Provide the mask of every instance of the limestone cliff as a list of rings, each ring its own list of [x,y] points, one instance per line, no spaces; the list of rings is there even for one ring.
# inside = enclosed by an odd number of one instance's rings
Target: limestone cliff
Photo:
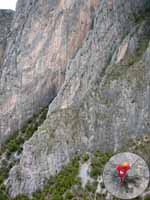
[[[8,37],[10,33],[11,24],[13,19],[14,13],[14,11],[8,10],[0,10],[0,72],[1,70],[1,66],[3,62],[5,48],[6,46],[6,42]]]
[[[72,0],[55,0],[57,1],[49,0],[18,0],[15,16],[11,28],[11,35],[8,40],[4,58],[4,62],[1,68],[2,70],[0,82],[0,130],[0,144],[11,134],[16,130],[22,127],[24,123],[43,107],[49,104],[56,95],[64,80],[66,67],[69,60],[75,55],[87,33],[91,29],[95,8],[98,6],[99,0],[84,0],[80,1]]]
[[[86,30],[87,34],[82,45],[74,57],[70,61],[66,68],[66,73],[65,80],[54,101],[50,104],[48,116],[44,123],[32,137],[31,139],[24,144],[22,157],[19,164],[11,169],[7,183],[10,195],[15,196],[22,193],[30,194],[38,188],[42,188],[46,178],[58,172],[69,160],[76,152],[92,151],[96,149],[107,150],[112,149],[116,151],[118,147],[130,138],[139,135],[150,133],[150,104],[149,100],[150,94],[150,85],[149,81],[150,73],[150,12],[149,13],[150,6],[149,1],[145,0],[109,0],[102,0],[96,12],[90,32]],[[76,1],[79,6],[81,1],[77,1]],[[50,51],[50,57],[54,53]],[[75,2],[72,1],[71,6]],[[71,16],[67,16],[68,20]]]

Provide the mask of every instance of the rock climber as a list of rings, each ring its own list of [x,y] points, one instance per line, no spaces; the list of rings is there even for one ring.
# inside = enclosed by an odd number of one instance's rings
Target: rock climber
[[[123,162],[123,163],[116,166],[116,169],[118,173],[118,177],[119,177],[121,182],[120,183],[121,187],[124,183],[124,181],[126,177],[127,173],[127,171],[131,168],[128,162]]]

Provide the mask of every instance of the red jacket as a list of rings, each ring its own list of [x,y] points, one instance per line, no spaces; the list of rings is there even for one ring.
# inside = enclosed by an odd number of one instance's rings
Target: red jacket
[[[120,178],[124,178],[126,176],[127,172],[130,168],[130,166],[126,166],[118,165],[116,167],[117,172],[118,170],[118,175]]]

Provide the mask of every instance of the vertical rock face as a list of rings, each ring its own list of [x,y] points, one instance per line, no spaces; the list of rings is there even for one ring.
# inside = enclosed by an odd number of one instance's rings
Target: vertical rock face
[[[11,169],[7,183],[11,197],[21,193],[30,194],[38,188],[43,188],[43,183],[45,178],[58,172],[69,160],[71,156],[77,152],[90,151],[97,149],[106,150],[111,149],[115,150],[129,138],[136,135],[150,132],[150,106],[149,102],[150,88],[149,78],[150,76],[150,38],[149,34],[150,30],[149,15],[150,3],[146,0],[111,0],[113,1],[102,0],[94,18],[91,29],[88,33],[80,49],[67,66],[65,81],[55,99],[50,106],[47,119],[31,139],[24,144],[24,148],[21,160],[19,164]]]
[[[8,10],[0,10],[0,67],[2,65],[3,61],[4,53],[6,45],[6,41],[8,36],[10,32],[11,24],[13,19],[14,13],[14,11]],[[1,71],[1,67],[0,68],[0,72]]]
[[[18,0],[15,17],[12,25],[11,36],[8,40],[7,47],[5,53],[5,57],[1,75],[0,90],[1,95],[0,100],[0,144],[12,133],[17,129],[21,127],[23,123],[42,107],[49,104],[51,100],[55,97],[64,80],[65,74],[65,67],[68,62],[75,54],[81,46],[82,42],[86,35],[86,33],[90,30],[95,9],[99,5],[99,0],[84,0],[80,1],[72,0],[58,0],[54,1],[50,0]]]

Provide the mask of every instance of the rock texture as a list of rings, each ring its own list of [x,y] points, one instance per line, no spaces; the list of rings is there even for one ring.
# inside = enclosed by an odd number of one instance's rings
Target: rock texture
[[[9,36],[10,32],[11,24],[13,19],[14,13],[14,11],[10,10],[0,10],[0,65],[1,66],[3,62],[4,52],[5,50],[7,37]],[[0,67],[0,71],[1,71],[1,67]]]
[[[0,144],[11,134],[16,130],[22,127],[22,126],[34,113],[38,112],[41,108],[50,103],[57,93],[64,80],[66,67],[67,63],[75,54],[80,47],[88,31],[91,29],[94,12],[96,7],[98,6],[99,0],[78,1],[74,0],[55,0],[57,1],[49,0],[27,0],[29,1],[19,0],[17,4],[16,12],[11,29],[11,36],[8,40],[5,56],[4,65],[3,63],[0,84],[0,91],[1,95],[0,100]]]
[[[150,85],[149,81],[150,73],[150,45],[149,41],[150,37],[150,30],[149,11],[150,5],[148,0],[108,0],[102,0],[94,18],[92,25],[92,30],[89,31],[81,47],[74,57],[67,66],[65,81],[58,94],[50,106],[48,115],[46,121],[33,136],[30,140],[25,143],[21,160],[19,164],[11,169],[7,183],[11,197],[24,193],[29,195],[38,188],[42,188],[44,183],[44,179],[56,173],[68,162],[72,155],[78,152],[91,151],[98,149],[104,150],[113,149],[115,152],[119,146],[133,136],[144,134],[150,132],[150,104],[149,100],[150,96]],[[81,1],[76,1],[78,6]]]

